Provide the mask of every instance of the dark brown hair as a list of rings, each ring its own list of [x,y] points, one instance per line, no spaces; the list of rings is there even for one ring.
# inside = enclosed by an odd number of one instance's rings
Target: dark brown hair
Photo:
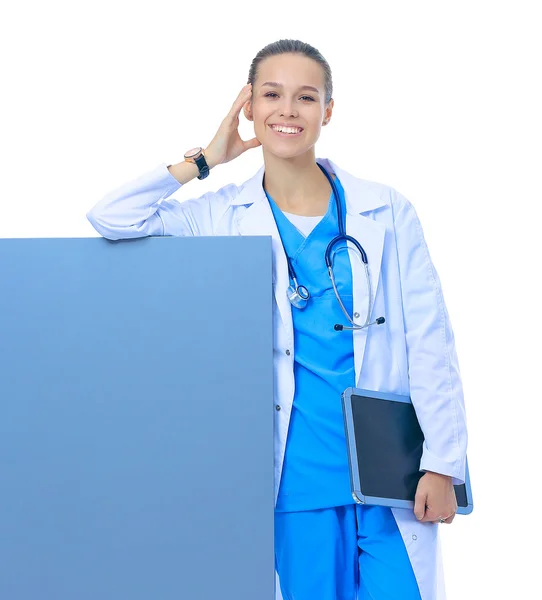
[[[328,63],[319,51],[311,45],[298,40],[288,39],[281,39],[266,46],[257,53],[251,64],[247,83],[254,85],[259,65],[265,58],[286,53],[301,54],[318,62],[323,69],[324,73],[325,97],[325,104],[328,104],[332,98],[332,79],[331,70]]]

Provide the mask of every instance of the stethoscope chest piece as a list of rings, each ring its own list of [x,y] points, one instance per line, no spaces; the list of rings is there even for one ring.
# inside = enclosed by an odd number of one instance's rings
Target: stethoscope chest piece
[[[287,290],[288,298],[291,304],[296,308],[300,309],[304,309],[307,305],[308,301],[310,297],[310,293],[306,287],[302,285],[298,285],[294,278],[294,285],[290,285]]]

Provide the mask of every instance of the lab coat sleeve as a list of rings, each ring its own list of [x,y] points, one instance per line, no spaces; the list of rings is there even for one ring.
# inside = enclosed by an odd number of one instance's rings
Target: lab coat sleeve
[[[234,184],[230,184],[215,192],[207,192],[199,197],[181,202],[168,197],[183,186],[169,171],[164,162],[153,169],[109,192],[94,206],[87,213],[87,218],[93,226],[103,237],[113,240],[151,236],[171,235],[182,236],[213,235],[214,231],[213,223],[217,213],[224,207],[224,201],[238,189]]]
[[[404,196],[393,190],[394,218],[402,296],[411,399],[425,438],[420,466],[420,471],[431,471],[451,476],[454,486],[465,482],[467,435],[466,418],[462,384],[452,327],[444,300],[440,279],[430,257],[420,221],[414,207]]]

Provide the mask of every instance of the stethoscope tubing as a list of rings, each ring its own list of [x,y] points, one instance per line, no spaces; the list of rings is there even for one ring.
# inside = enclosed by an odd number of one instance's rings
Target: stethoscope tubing
[[[367,254],[361,244],[354,238],[346,234],[345,227],[343,220],[343,212],[337,188],[334,181],[323,166],[318,163],[318,166],[325,175],[331,185],[336,206],[339,225],[339,234],[329,242],[325,252],[325,261],[335,294],[338,300],[342,310],[352,327],[341,326],[342,329],[353,330],[363,329],[369,325],[369,321],[372,305],[372,299],[370,279]],[[354,322],[347,312],[341,299],[333,276],[332,252],[337,243],[343,240],[347,242],[350,241],[360,253],[361,258],[365,268],[368,291],[368,309],[366,319],[364,324],[360,325]],[[286,253],[289,275],[295,286],[293,295],[298,303],[301,299],[302,306],[297,304],[290,300],[293,306],[301,309],[310,297],[310,291],[304,286],[300,286],[297,281],[296,274],[290,258]],[[348,249],[347,243],[345,248]]]

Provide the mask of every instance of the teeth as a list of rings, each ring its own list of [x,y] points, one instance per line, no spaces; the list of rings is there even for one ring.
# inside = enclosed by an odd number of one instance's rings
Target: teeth
[[[276,126],[272,126],[272,130],[293,134],[293,133],[297,133],[302,130],[299,128],[284,127]]]

